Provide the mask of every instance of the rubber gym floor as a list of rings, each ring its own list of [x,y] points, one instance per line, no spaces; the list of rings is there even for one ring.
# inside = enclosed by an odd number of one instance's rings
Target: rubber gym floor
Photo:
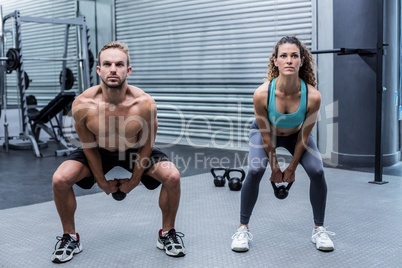
[[[300,165],[296,172],[296,180],[287,198],[283,200],[275,199],[269,180],[269,170],[265,174],[260,189],[259,198],[250,221],[250,232],[255,236],[250,245],[250,252],[236,253],[230,250],[231,238],[238,225],[239,216],[240,192],[230,191],[226,184],[223,188],[214,187],[210,169],[216,159],[228,158],[227,166],[232,167],[247,158],[247,151],[233,151],[175,145],[164,150],[178,167],[181,172],[182,195],[175,228],[186,235],[183,239],[187,252],[184,258],[172,258],[156,248],[157,233],[161,225],[161,215],[158,205],[159,189],[150,191],[140,184],[123,201],[119,202],[106,195],[96,186],[90,190],[74,189],[77,196],[76,228],[81,236],[83,251],[61,266],[67,267],[310,267],[401,267],[402,259],[401,251],[402,231],[400,224],[402,216],[402,197],[401,164],[385,168],[383,180],[390,182],[383,185],[370,184],[374,177],[372,169],[353,170],[325,167],[328,190],[326,217],[326,227],[337,235],[331,237],[335,245],[335,251],[327,253],[316,250],[310,239],[313,226],[311,206],[308,199],[309,179]],[[54,156],[55,145],[50,142],[48,148],[42,150],[44,158],[36,158],[31,151],[11,150],[7,153],[0,147],[0,166],[2,174],[0,181],[0,250],[0,267],[56,267],[50,260],[57,237],[62,234],[61,225],[52,198],[51,177],[56,168],[66,158]],[[128,176],[126,171],[116,168],[107,174],[108,179]],[[182,160],[189,161],[186,166]]]

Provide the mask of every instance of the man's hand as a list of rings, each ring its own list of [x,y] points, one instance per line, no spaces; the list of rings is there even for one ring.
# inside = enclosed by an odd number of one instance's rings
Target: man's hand
[[[295,180],[295,170],[288,167],[288,168],[284,170],[283,175],[284,173],[283,181],[288,183],[296,181]]]
[[[117,185],[117,181],[111,181],[105,180],[104,182],[98,183],[99,188],[101,189],[108,195],[117,191],[118,189]]]
[[[283,174],[281,170],[279,169],[281,168],[274,168],[272,171],[271,178],[270,176],[270,181],[272,181],[276,183],[280,183],[283,182]]]
[[[137,187],[141,180],[135,181],[131,179],[119,179],[120,183],[120,184],[119,188],[121,192],[128,194],[131,191],[136,187]]]

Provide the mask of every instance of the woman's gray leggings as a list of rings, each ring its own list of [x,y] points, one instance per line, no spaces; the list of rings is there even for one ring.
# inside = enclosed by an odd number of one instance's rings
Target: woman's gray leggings
[[[261,133],[259,129],[256,121],[254,121],[250,128],[249,141],[250,146],[248,159],[249,169],[241,191],[241,201],[240,224],[248,224],[254,207],[258,197],[259,189],[259,185],[267,166],[269,166],[268,158],[263,146]],[[327,191],[327,187],[324,174],[321,156],[313,139],[312,135],[310,135],[306,150],[302,156],[300,162],[310,179],[310,200],[313,211],[314,222],[316,226],[323,226],[324,222],[325,211]],[[280,136],[276,138],[276,147],[284,147],[293,155],[297,140],[298,132],[289,136]]]

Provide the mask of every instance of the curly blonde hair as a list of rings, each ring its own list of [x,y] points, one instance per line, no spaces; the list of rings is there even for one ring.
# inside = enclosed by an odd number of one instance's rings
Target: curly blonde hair
[[[317,83],[314,71],[315,62],[311,53],[306,47],[297,37],[293,36],[285,36],[278,41],[275,46],[271,56],[269,60],[268,67],[267,80],[270,81],[275,78],[279,76],[279,72],[278,68],[274,63],[274,59],[277,58],[279,46],[283,44],[288,43],[297,45],[300,51],[300,56],[303,60],[303,64],[300,68],[299,73],[299,77],[307,83],[315,87],[316,87]]]

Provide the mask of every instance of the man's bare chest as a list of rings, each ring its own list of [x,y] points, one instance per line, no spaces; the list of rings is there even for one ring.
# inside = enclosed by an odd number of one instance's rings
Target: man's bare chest
[[[144,124],[143,120],[140,116],[126,113],[101,113],[89,117],[87,121],[87,126],[90,131],[96,136],[105,137],[118,137],[133,138],[137,137]]]

